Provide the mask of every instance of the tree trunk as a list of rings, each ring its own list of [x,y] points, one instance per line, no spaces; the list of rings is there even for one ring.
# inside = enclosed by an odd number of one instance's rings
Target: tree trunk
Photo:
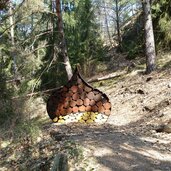
[[[117,29],[116,27],[117,31],[117,33],[119,48],[121,45],[121,37],[120,28],[119,17],[119,13],[118,0],[115,0],[116,12],[116,25]]]
[[[156,57],[155,46],[154,37],[152,21],[150,5],[150,0],[144,0],[142,1],[144,16],[144,23],[145,39],[145,46],[146,62],[146,73],[148,74],[152,72],[155,68],[155,61]]]
[[[51,54],[52,52],[52,58],[53,60],[51,61],[56,61],[57,59],[57,54],[55,41],[56,41],[55,26],[54,19],[54,15],[52,15],[51,14],[50,24],[49,22],[48,29],[52,31],[52,40],[51,38],[52,42],[51,41],[52,45],[52,49]],[[50,12],[51,10],[53,14],[54,14],[55,11],[54,6],[54,1],[51,1],[50,6]]]
[[[72,76],[72,70],[68,55],[67,50],[67,48],[65,38],[63,26],[62,16],[61,9],[60,0],[56,0],[56,11],[58,19],[58,29],[60,36],[61,43],[60,41],[61,50],[63,57],[65,68],[67,73],[68,81]]]
[[[14,45],[15,47],[14,32],[14,20],[13,15],[13,11],[12,7],[13,9],[12,2],[9,2],[9,15],[10,29],[11,42],[12,46],[12,51],[11,55],[13,59],[13,66],[14,78],[16,78],[16,73],[17,69],[16,64],[16,58],[15,54],[14,50],[15,52]]]
[[[110,44],[112,44],[111,39],[109,28],[108,21],[108,17],[107,19],[108,15],[107,17],[106,7],[106,3],[107,2],[103,1],[104,5],[104,9],[105,19],[105,23],[108,36]]]

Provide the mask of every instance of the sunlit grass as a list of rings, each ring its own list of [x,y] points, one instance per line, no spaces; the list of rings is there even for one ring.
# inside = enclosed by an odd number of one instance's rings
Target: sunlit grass
[[[157,65],[158,69],[165,69],[169,67],[170,69],[171,63],[171,52],[167,52],[163,53],[159,53],[157,57]]]

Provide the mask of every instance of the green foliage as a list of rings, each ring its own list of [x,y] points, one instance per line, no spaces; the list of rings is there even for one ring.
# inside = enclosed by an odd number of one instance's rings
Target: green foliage
[[[33,120],[19,121],[14,129],[14,136],[17,140],[18,137],[31,137],[31,138],[33,141],[37,139],[36,138],[40,135],[40,124],[37,119],[31,119]]]
[[[140,54],[141,51],[142,53],[142,45],[140,44],[135,43],[137,42],[131,41],[129,42],[131,43],[127,42],[128,43],[126,47],[124,49],[127,53],[127,59],[131,59],[129,60],[134,59],[135,59],[136,56]]]
[[[98,30],[98,26],[95,22],[94,10],[90,0],[85,0],[81,1],[77,0],[74,3],[74,10],[67,12],[63,11],[63,17],[65,37],[68,50],[68,55],[70,59],[71,64],[74,68],[76,64],[80,64],[81,68],[85,75],[89,74],[93,63],[97,63],[98,61],[102,60],[104,55],[102,43]],[[53,27],[53,33],[42,37],[38,40],[46,40],[47,44],[53,45],[46,48],[46,53],[42,59],[43,63],[40,70],[37,73],[38,76],[41,76],[41,89],[46,89],[51,88],[58,87],[66,83],[67,79],[62,56],[59,46],[60,43],[59,36],[57,33],[58,27],[58,22],[55,16],[48,16],[53,19],[49,22]],[[62,1],[65,3],[68,1]],[[91,69],[94,70],[94,68]]]
[[[171,0],[158,0],[160,1],[155,1],[152,6],[153,21],[154,25],[154,30],[156,41],[157,49],[162,49],[160,48],[169,49],[171,48],[171,29],[171,12],[170,10]]]
[[[62,85],[66,82],[67,79],[65,69],[64,67],[62,55],[58,47],[59,41],[60,43],[59,38],[56,29],[57,31],[57,25],[54,25],[53,31],[55,31],[52,34],[48,35],[50,37],[46,37],[46,36],[42,39],[46,39],[48,45],[50,45],[45,50],[45,54],[42,58],[43,66],[42,64],[40,68],[36,73],[37,77],[40,78],[40,89],[48,89],[58,87]],[[57,22],[56,19],[55,21]]]
[[[0,73],[4,77],[1,77],[2,83],[2,98],[4,101],[1,105],[3,109],[0,118],[4,117],[3,122],[8,118],[15,118],[16,123],[26,117],[27,113],[24,113],[24,107],[26,100],[24,99],[18,106],[21,110],[14,111],[12,107],[16,102],[11,100],[13,96],[23,96],[29,93],[40,90],[58,87],[66,83],[66,74],[62,56],[60,49],[60,42],[58,30],[58,22],[54,5],[51,0],[41,1],[43,0],[27,0],[22,3],[16,0],[13,6],[13,13],[12,17],[14,20],[14,42],[11,41],[11,32],[10,19],[8,15],[8,9],[0,13],[0,19],[2,19],[0,30],[1,35],[0,50],[0,63],[2,70]],[[94,9],[91,0],[74,0],[74,10],[67,12],[63,11],[63,17],[65,36],[68,49],[68,54],[73,67],[79,63],[82,68],[85,75],[91,74],[94,69],[93,64],[96,64],[103,59],[104,53],[101,38],[100,40],[99,28],[95,21]],[[14,63],[17,65],[17,72],[14,74]],[[7,85],[5,80],[14,80]],[[15,80],[19,78],[19,84],[16,85]],[[72,0],[64,0],[63,2],[67,3],[68,1],[73,2]],[[17,60],[14,62],[14,56]],[[4,96],[8,94],[8,98]]]
[[[9,52],[7,47],[4,46],[6,45],[1,44],[2,42],[0,44],[0,100],[0,109],[1,107],[0,114],[0,125],[1,125],[6,121],[7,121],[13,116],[13,112],[11,96],[13,95],[13,87],[8,85],[7,84],[7,77],[10,76],[11,76],[12,64],[11,60],[8,58],[8,54]]]
[[[68,155],[69,158],[72,159],[73,159],[78,163],[82,161],[84,157],[83,154],[83,149],[77,144],[73,141],[65,141],[64,147],[65,151]]]
[[[16,10],[13,16],[15,20],[14,37],[15,35],[14,45],[12,44],[11,39],[9,19],[8,13],[8,9],[5,11],[1,11],[0,14],[1,23],[2,27],[0,27],[1,40],[0,43],[0,99],[1,97],[0,106],[2,109],[0,112],[0,124],[4,124],[8,123],[15,121],[22,119],[23,115],[14,110],[14,106],[16,108],[15,100],[11,97],[23,95],[29,93],[35,89],[40,85],[40,80],[36,74],[37,70],[41,67],[42,63],[42,58],[45,54],[45,50],[44,45],[45,47],[46,42],[42,41],[37,42],[37,37],[34,35],[37,34],[39,29],[42,25],[36,25],[40,20],[42,15],[36,12],[44,9],[40,7],[40,3],[36,5],[35,3],[38,2],[32,0],[30,5],[29,1],[25,1],[22,6],[19,7],[19,4],[15,4],[14,10]],[[17,67],[17,71],[14,75],[14,61],[13,59],[14,55],[16,59],[15,63]],[[17,106],[21,112],[24,102]],[[15,80],[16,78],[20,80],[18,85]],[[34,12],[34,20],[32,23],[32,15]],[[33,25],[35,26],[33,30]]]
[[[76,4],[75,11],[69,15],[68,14],[64,14],[65,22],[65,26],[66,24],[65,30],[67,42],[69,56],[73,65],[79,63],[83,69],[84,74],[88,76],[88,71],[93,62],[96,62],[102,59],[104,55],[103,52],[102,42],[100,38],[100,35],[98,31],[98,26],[95,21],[94,9],[90,0],[85,0],[81,1],[78,1]]]
[[[132,22],[124,28],[124,32],[122,40],[122,50],[123,52],[127,52],[127,58],[130,59],[134,59],[138,54],[143,53],[143,36],[144,38],[143,34],[143,30],[142,15],[140,14],[138,14]]]
[[[155,1],[152,5],[153,26],[154,30],[155,41],[156,45],[156,49],[157,51],[161,49],[169,50],[171,47],[171,13],[170,8],[171,0],[158,0],[160,1]],[[144,41],[142,41],[144,36],[143,35],[143,17],[141,13],[134,22],[130,24],[126,27],[124,29],[123,40],[122,45],[123,51],[128,53],[128,59],[132,59],[136,57],[138,54],[143,53],[143,49],[144,47],[143,45]]]
[[[6,86],[6,82],[4,78],[3,80],[3,76],[1,72],[0,74],[0,78],[1,76],[0,83],[0,97],[1,101],[0,102],[0,109],[1,107],[0,114],[0,124],[1,126],[5,124],[7,122],[13,118],[13,114],[14,114],[12,106],[11,93],[12,95],[12,89],[8,89]]]

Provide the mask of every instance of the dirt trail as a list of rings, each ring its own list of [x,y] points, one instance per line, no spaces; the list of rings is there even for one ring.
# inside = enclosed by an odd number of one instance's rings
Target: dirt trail
[[[156,132],[156,130],[160,125],[165,124],[171,119],[171,86],[170,71],[167,69],[167,73],[163,72],[157,73],[157,72],[147,76],[134,71],[125,76],[103,82],[99,88],[100,90],[105,92],[109,97],[112,104],[112,112],[107,122],[102,125],[95,124],[89,125],[78,124],[56,125],[51,123],[47,115],[46,114],[48,122],[45,122],[42,126],[42,133],[37,138],[36,143],[30,142],[28,138],[21,139],[19,143],[7,145],[0,150],[0,171],[12,171],[27,169],[35,171],[48,171],[53,162],[56,153],[63,152],[76,159],[70,162],[70,171],[153,171],[171,171],[171,134],[163,132],[161,133]],[[42,113],[44,113],[46,109],[44,105]]]
[[[79,125],[58,126],[57,134],[60,132],[65,135],[65,139],[74,140],[83,147],[84,155],[88,162],[87,167],[83,163],[78,166],[74,166],[71,170],[82,170],[113,171],[171,171],[171,134],[165,133],[158,133],[155,131],[159,125],[166,123],[171,119],[171,88],[169,88],[169,77],[164,77],[156,73],[152,74],[154,75],[146,76],[140,74],[132,76],[131,74],[126,79],[118,81],[117,84],[110,84],[100,87],[100,90],[104,91],[109,97],[112,103],[112,113],[105,125],[91,125],[87,126]]]

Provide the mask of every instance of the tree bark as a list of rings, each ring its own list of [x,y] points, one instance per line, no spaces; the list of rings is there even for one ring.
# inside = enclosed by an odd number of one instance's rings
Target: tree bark
[[[14,78],[16,78],[16,73],[17,69],[16,64],[16,57],[14,51],[15,49],[14,48],[15,44],[14,35],[14,20],[13,15],[13,11],[12,7],[13,9],[12,2],[9,2],[9,15],[10,29],[11,42],[12,46],[12,50],[13,52],[11,53],[13,60],[13,66]]]
[[[116,21],[117,33],[119,48],[121,45],[121,36],[120,29],[119,16],[119,11],[118,0],[115,0],[116,12]]]
[[[56,11],[58,19],[58,30],[60,35],[61,43],[60,41],[61,50],[63,57],[65,67],[68,79],[69,80],[72,76],[72,70],[68,55],[67,50],[67,48],[65,38],[63,24],[62,18],[61,7],[60,0],[56,0]]]
[[[156,57],[155,46],[154,36],[153,29],[151,13],[150,2],[150,0],[144,0],[142,1],[144,16],[144,24],[145,46],[146,62],[146,73],[148,74],[152,72],[153,70],[154,72],[155,66],[155,61]]]
[[[105,19],[105,23],[108,36],[110,44],[112,44],[111,39],[109,28],[108,22],[108,18],[106,8],[106,4],[105,0],[103,1],[104,5],[104,9]]]
[[[56,61],[57,57],[56,47],[55,40],[56,37],[55,30],[54,15],[50,15],[52,16],[51,17],[50,21],[48,25],[48,29],[52,31],[52,38],[51,39],[53,47],[52,45],[52,52],[51,50],[52,54],[52,57],[53,61]],[[53,14],[54,14],[55,11],[54,6],[54,1],[52,0],[50,3],[50,12],[51,10]]]

